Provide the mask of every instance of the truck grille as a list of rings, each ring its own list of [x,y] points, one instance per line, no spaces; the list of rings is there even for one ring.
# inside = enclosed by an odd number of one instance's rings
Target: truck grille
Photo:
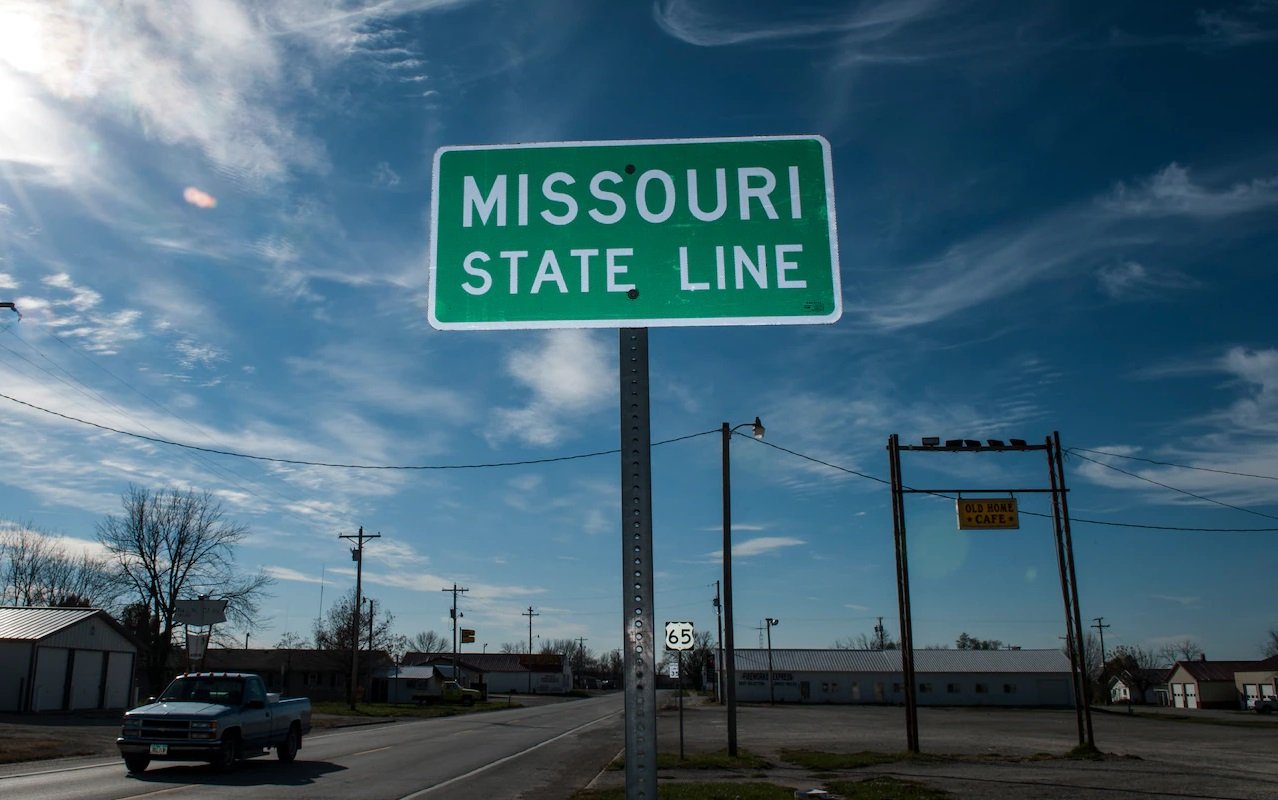
[[[152,719],[144,719],[139,735],[143,739],[171,740],[176,739],[190,739],[190,722],[186,720]]]

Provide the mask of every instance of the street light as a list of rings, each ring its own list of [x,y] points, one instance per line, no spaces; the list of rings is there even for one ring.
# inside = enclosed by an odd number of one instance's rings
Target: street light
[[[723,544],[723,610],[725,633],[724,640],[724,670],[727,705],[728,750],[729,757],[737,757],[737,722],[732,590],[731,555],[731,495],[730,472],[730,440],[734,431],[747,425],[752,426],[752,435],[757,439],[763,439],[765,428],[757,416],[752,423],[743,423],[733,427],[727,421],[721,424],[722,441]]]
[[[773,666],[771,636],[771,628],[779,624],[779,619],[775,618],[766,618],[767,638],[768,664],[768,679],[770,704],[775,705],[773,677]]]

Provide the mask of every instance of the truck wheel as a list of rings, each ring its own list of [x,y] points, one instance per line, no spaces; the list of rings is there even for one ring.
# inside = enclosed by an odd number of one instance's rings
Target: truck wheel
[[[141,773],[145,771],[149,765],[151,759],[143,755],[126,755],[123,757],[127,771],[131,773]]]
[[[218,759],[215,763],[215,767],[222,772],[231,772],[240,756],[240,744],[238,734],[231,732],[225,735],[222,741]]]
[[[276,751],[277,757],[279,761],[286,763],[294,761],[301,746],[300,735],[297,726],[291,726],[284,740],[277,746]]]

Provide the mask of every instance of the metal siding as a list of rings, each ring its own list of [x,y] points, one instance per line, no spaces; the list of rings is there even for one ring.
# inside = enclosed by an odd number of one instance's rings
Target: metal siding
[[[73,648],[77,650],[114,651],[132,651],[134,646],[101,617],[79,620],[41,639],[40,644],[44,646]]]
[[[0,642],[0,712],[15,712],[23,709],[23,697],[27,684],[31,653],[31,643],[19,642]]]

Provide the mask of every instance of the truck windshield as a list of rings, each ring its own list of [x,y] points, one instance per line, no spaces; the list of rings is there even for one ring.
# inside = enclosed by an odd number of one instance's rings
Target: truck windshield
[[[220,677],[185,677],[174,680],[164,691],[159,700],[170,702],[200,702],[236,706],[242,703],[244,684],[243,679]]]

